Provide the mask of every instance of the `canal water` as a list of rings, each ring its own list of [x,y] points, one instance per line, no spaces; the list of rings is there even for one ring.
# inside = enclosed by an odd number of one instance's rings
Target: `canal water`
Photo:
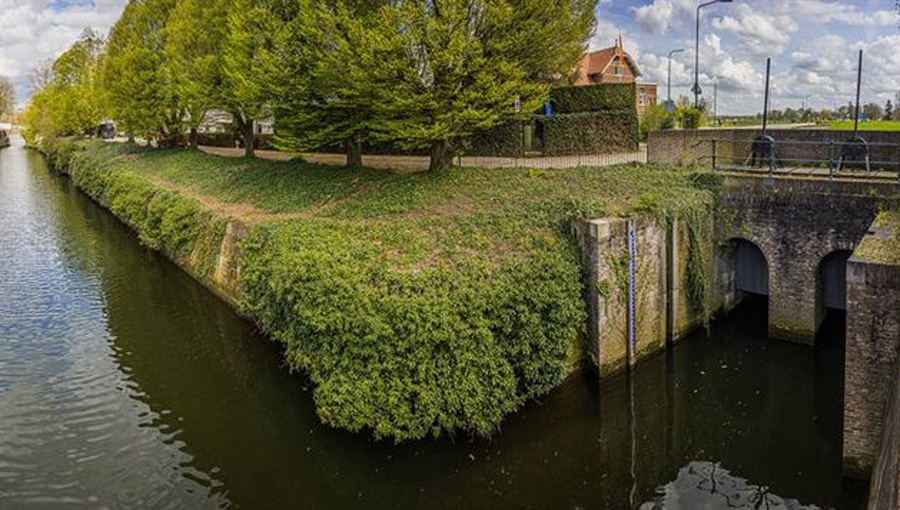
[[[261,336],[218,299],[162,257],[140,246],[131,231],[46,167],[44,159],[15,139],[12,148],[0,150],[0,509],[39,508],[243,508],[247,509],[452,508],[714,509],[735,508],[861,508],[866,488],[849,485],[841,479],[842,317],[831,315],[816,349],[765,339],[765,303],[749,299],[731,316],[641,365],[633,374],[598,383],[589,371],[576,375],[556,391],[509,417],[493,439],[449,438],[397,445],[324,427],[318,421],[304,378],[287,372],[276,344]]]

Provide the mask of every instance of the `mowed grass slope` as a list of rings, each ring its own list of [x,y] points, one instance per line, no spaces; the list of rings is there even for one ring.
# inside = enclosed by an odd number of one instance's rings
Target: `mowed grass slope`
[[[132,173],[157,183],[165,181],[190,193],[211,197],[210,202],[237,203],[281,214],[253,224],[241,246],[241,308],[284,346],[288,364],[311,378],[318,412],[326,423],[353,431],[366,430],[398,441],[459,431],[487,435],[526,400],[548,393],[566,377],[578,356],[586,329],[581,258],[570,228],[572,219],[635,213],[698,218],[697,211],[711,212],[714,192],[707,175],[681,169],[629,165],[620,167],[549,170],[453,168],[445,172],[398,175],[376,170],[331,168],[303,163],[230,159],[182,150],[151,150],[87,142],[83,157],[107,161],[112,172]]]

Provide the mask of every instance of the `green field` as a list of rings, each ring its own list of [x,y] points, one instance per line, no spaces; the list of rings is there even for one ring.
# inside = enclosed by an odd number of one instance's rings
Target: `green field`
[[[859,123],[859,129],[867,131],[900,131],[900,121],[874,121],[862,122]],[[831,129],[840,130],[853,130],[853,121],[832,122],[830,125]]]

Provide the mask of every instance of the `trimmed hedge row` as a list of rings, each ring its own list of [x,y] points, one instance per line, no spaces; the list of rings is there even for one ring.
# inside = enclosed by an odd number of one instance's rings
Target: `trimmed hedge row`
[[[463,153],[473,156],[491,156],[520,157],[524,156],[525,148],[524,130],[526,122],[520,121],[507,121],[470,139]]]
[[[567,114],[588,112],[636,110],[636,85],[632,83],[624,83],[620,84],[601,84],[586,86],[570,86],[551,89],[550,98],[557,114]]]
[[[544,154],[550,156],[589,154],[602,154],[637,150],[639,143],[639,121],[635,110],[613,112],[592,112],[564,115],[542,116],[539,121],[543,123],[543,146]]]

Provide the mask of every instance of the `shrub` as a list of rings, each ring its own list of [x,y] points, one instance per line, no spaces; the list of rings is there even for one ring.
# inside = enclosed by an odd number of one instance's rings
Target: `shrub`
[[[223,147],[233,148],[237,146],[237,142],[235,134],[231,133],[198,133],[198,144],[202,146]]]
[[[546,116],[540,118],[543,125],[543,148],[546,155],[600,154],[638,150],[638,119],[634,110],[614,112],[600,112]]]
[[[696,129],[705,124],[704,114],[702,110],[697,108],[685,108],[680,111],[681,124],[683,129]]]
[[[551,90],[550,97],[555,109],[555,113],[562,114],[607,111],[625,111],[629,110],[636,111],[636,89],[634,83],[630,84],[601,84],[586,86],[572,86],[555,88]]]
[[[674,120],[672,115],[666,112],[662,105],[652,105],[640,118],[640,135],[641,141],[646,141],[648,137],[649,132],[653,131],[657,131],[674,127]]]

